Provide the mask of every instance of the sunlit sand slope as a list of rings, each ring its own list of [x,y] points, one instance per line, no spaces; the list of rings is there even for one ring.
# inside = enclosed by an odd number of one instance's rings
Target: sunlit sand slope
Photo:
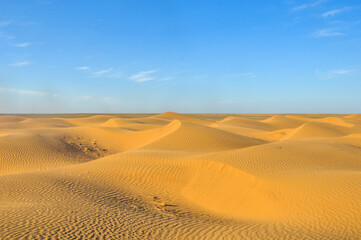
[[[181,114],[169,112],[155,115],[94,115],[14,116],[6,115],[0,116],[0,239],[361,239],[361,115],[233,115]]]

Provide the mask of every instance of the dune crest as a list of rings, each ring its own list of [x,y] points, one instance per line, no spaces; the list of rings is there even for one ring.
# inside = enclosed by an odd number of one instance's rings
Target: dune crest
[[[348,115],[343,118],[351,119],[360,120],[361,120],[361,114],[350,114],[352,115]]]
[[[173,112],[167,112],[152,116],[152,118],[159,119],[176,120],[180,120],[188,122],[201,124],[205,125],[210,124],[213,122],[200,118],[202,117],[197,118],[186,115]]]
[[[304,121],[296,119],[293,119],[286,116],[278,116],[276,115],[264,120],[262,120],[262,122],[267,123],[273,126],[278,129],[289,128],[293,128],[298,127],[304,123]]]
[[[334,126],[330,124],[326,123],[309,122],[302,125],[293,131],[287,138],[288,139],[300,139],[304,138],[333,137],[339,137],[344,136],[348,134],[347,129],[338,126]]]

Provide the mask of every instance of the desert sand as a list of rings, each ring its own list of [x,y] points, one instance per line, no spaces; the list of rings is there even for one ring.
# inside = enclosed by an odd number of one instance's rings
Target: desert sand
[[[295,115],[183,114],[167,112],[160,114],[125,114],[93,115],[89,114],[47,115],[0,115],[0,239],[218,239],[361,239],[361,115]]]

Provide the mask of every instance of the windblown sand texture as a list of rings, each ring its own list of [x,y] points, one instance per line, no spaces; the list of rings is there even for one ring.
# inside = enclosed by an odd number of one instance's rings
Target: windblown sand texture
[[[269,115],[181,114],[168,112],[163,114],[73,115],[0,115],[0,239],[333,239],[361,239],[361,115]]]

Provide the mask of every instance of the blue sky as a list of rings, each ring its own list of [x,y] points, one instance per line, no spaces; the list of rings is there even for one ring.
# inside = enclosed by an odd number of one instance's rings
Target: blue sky
[[[361,2],[357,0],[335,0],[223,1],[151,1],[89,0],[85,1],[55,0],[12,1],[0,0],[0,113],[110,112],[162,112],[166,111],[211,113],[361,113]]]

